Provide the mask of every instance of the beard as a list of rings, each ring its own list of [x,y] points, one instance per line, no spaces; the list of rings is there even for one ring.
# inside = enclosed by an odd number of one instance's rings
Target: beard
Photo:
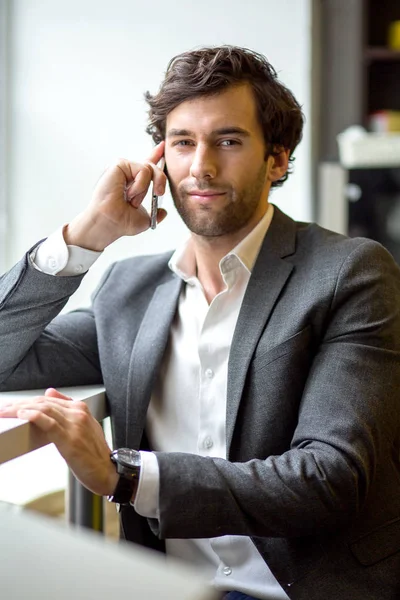
[[[265,178],[267,167],[266,161],[260,168],[255,178],[244,190],[238,191],[231,186],[224,186],[224,196],[216,204],[222,203],[221,207],[210,205],[198,205],[195,209],[190,202],[190,187],[181,184],[177,187],[169,180],[171,193],[176,209],[183,221],[190,231],[200,236],[211,237],[216,237],[234,233],[245,227],[257,210],[265,184]],[[198,182],[196,189],[200,191],[203,189],[209,191],[213,191],[213,186],[208,183],[202,185]],[[217,187],[215,191],[221,191],[221,187]]]

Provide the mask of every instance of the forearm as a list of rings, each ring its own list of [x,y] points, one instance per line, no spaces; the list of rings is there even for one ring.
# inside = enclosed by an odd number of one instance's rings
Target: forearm
[[[349,465],[335,457],[337,477],[325,472],[323,466],[324,461],[318,460],[313,452],[293,450],[279,457],[270,457],[264,461],[256,459],[245,463],[232,463],[226,460],[173,453],[156,453],[160,470],[160,501],[159,532],[160,538],[199,538],[226,535],[239,535],[267,537],[293,537],[331,530],[346,523],[357,510],[356,474]],[[333,459],[327,459],[327,463],[331,464]]]
[[[0,371],[2,380],[21,359],[39,336],[43,330],[54,317],[59,314],[71,295],[75,292],[81,282],[81,277],[55,278],[36,270],[32,265],[27,254],[14,268],[0,278],[0,346],[1,362]]]
[[[82,310],[62,315],[58,315],[80,283],[82,276],[66,277],[56,277],[40,272],[30,264],[28,255],[0,279],[0,390],[9,390],[91,384],[100,383],[102,379],[97,348],[97,337],[93,314],[90,310]]]

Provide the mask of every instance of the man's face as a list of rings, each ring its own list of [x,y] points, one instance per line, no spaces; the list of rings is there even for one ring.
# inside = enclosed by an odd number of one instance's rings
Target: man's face
[[[211,237],[232,234],[252,223],[256,224],[268,207],[268,195],[271,184],[270,175],[271,158],[265,159],[266,150],[262,129],[257,117],[255,101],[250,86],[245,85],[230,87],[215,96],[206,96],[183,102],[170,112],[167,118],[165,154],[171,191],[176,208],[189,229],[197,235]]]

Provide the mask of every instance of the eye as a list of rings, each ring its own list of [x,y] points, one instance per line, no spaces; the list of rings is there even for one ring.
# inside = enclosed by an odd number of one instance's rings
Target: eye
[[[220,145],[225,146],[229,146],[238,145],[240,142],[236,140],[230,139],[225,139],[227,140],[222,140],[220,143]]]
[[[173,146],[188,146],[193,144],[194,143],[190,140],[179,140],[175,142],[174,141]]]

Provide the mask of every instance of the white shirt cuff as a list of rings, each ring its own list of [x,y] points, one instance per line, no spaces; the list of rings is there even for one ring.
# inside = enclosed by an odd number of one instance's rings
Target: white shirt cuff
[[[149,518],[159,518],[159,488],[160,478],[158,461],[155,454],[151,452],[140,451],[141,457],[141,471],[135,500],[133,504],[136,512],[142,516]]]
[[[83,274],[93,265],[101,253],[76,246],[66,244],[63,235],[64,226],[58,229],[45,240],[30,256],[33,266],[39,270],[49,275],[70,276]]]

